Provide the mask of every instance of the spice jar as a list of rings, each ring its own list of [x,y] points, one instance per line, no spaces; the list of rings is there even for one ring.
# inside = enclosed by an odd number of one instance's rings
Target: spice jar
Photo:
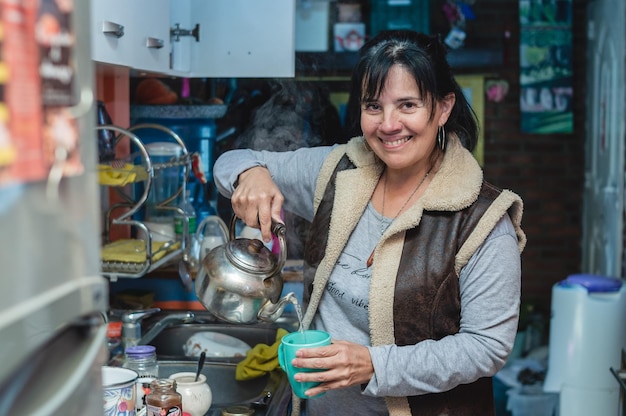
[[[176,381],[168,379],[155,379],[151,384],[151,391],[146,397],[146,416],[160,416],[165,414],[169,416],[182,416],[183,412],[182,405],[182,395],[176,391]]]

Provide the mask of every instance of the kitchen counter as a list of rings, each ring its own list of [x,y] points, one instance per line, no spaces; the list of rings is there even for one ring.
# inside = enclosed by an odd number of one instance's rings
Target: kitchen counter
[[[287,414],[291,399],[291,389],[286,375],[279,367],[262,377],[240,382],[235,379],[236,365],[242,360],[241,356],[226,357],[215,354],[211,357],[207,356],[202,372],[205,376],[213,394],[213,404],[205,416],[221,416],[222,410],[236,405],[248,407],[254,411],[254,415],[267,416],[282,416]],[[211,333],[234,337],[253,347],[258,344],[272,345],[275,341],[276,333],[279,327],[293,333],[298,327],[298,320],[296,316],[288,313],[284,314],[274,323],[261,323],[248,325],[240,324],[231,324],[220,321],[208,313],[196,312],[193,322],[170,324],[163,328],[148,344],[156,347],[159,364],[159,377],[166,378],[173,373],[182,372],[195,372],[197,365],[197,358],[189,356],[184,352],[186,343],[194,334]],[[180,313],[180,311],[162,311],[146,318],[142,323],[144,335],[156,322],[160,322],[171,313]],[[109,365],[122,365],[123,358],[119,356],[109,362]],[[217,342],[220,338],[215,335],[212,339]]]

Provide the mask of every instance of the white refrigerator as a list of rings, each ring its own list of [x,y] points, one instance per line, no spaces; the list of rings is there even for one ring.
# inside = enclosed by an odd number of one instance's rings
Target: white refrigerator
[[[0,0],[0,259],[0,408],[5,415],[97,415],[103,413],[101,367],[107,358],[105,316],[108,306],[108,283],[100,274],[100,213],[97,174],[97,145],[94,132],[95,116],[93,101],[93,65],[90,59],[89,22],[89,2],[60,0]]]

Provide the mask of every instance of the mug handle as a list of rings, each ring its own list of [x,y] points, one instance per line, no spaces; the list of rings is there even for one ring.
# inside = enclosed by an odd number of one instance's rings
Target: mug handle
[[[283,351],[284,351],[282,342],[278,346],[278,355],[277,353],[279,364],[282,370],[286,372],[286,369],[284,356]]]

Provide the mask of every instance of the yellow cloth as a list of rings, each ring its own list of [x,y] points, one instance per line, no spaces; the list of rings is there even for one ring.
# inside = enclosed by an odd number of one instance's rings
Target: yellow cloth
[[[147,178],[147,173],[142,166],[137,166],[129,163],[125,163],[124,167],[118,168],[103,164],[99,164],[98,168],[99,180],[99,184],[107,186],[123,186],[133,182],[142,181]]]
[[[6,166],[14,162],[17,158],[17,152],[15,148],[11,146],[3,146],[1,147],[0,148],[0,167]]]
[[[108,261],[132,263],[142,263],[146,262],[146,241],[138,239],[121,239],[103,246],[101,252],[101,257],[103,261]],[[180,242],[173,243],[168,249],[155,253],[167,242],[157,241],[152,241],[152,262],[157,261],[171,251],[176,249],[180,246]]]
[[[236,368],[236,381],[244,381],[260,377],[269,372],[279,367],[278,356],[278,347],[282,339],[288,332],[280,327],[276,334],[276,341],[273,345],[269,346],[265,344],[258,344],[246,353],[246,358],[239,362]]]

